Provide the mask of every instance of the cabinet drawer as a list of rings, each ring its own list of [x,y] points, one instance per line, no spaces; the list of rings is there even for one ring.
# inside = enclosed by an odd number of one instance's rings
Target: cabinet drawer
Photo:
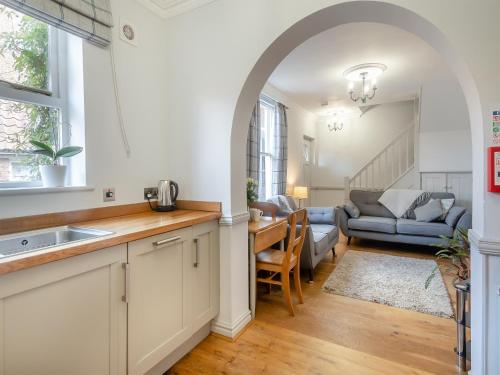
[[[173,231],[162,234],[149,237],[143,239],[130,242],[128,244],[129,257],[151,251],[154,251],[162,249],[184,241],[190,240],[192,236],[192,227],[187,227],[189,228],[185,228]]]

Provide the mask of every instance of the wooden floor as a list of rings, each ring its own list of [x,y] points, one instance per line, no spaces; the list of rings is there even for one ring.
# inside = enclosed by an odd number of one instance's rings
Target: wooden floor
[[[171,369],[167,374],[343,374],[352,375],[456,374],[454,352],[455,324],[453,320],[400,309],[322,292],[321,287],[347,249],[345,237],[340,239],[335,260],[329,254],[316,269],[314,283],[310,284],[304,275],[302,282],[305,304],[296,306],[296,318],[289,317],[280,289],[274,289],[269,296],[261,289],[258,300],[256,318],[235,342],[216,335],[211,335]],[[434,249],[411,246],[383,244],[369,241],[353,240],[348,249],[431,259]],[[455,297],[450,286],[454,276],[451,269],[445,262],[439,264],[451,296]]]

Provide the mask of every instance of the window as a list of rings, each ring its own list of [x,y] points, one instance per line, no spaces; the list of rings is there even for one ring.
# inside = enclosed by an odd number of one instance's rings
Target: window
[[[260,122],[261,126],[260,147],[260,166],[259,189],[259,200],[266,200],[272,196],[272,182],[273,178],[272,171],[275,147],[274,142],[275,141],[276,105],[273,101],[264,97],[261,97],[260,102]]]
[[[66,107],[61,90],[63,78],[60,67],[60,49],[65,36],[65,33],[37,20],[4,6],[0,4],[0,188],[31,186],[40,186],[40,178],[38,166],[49,162],[47,158],[30,154],[30,140],[35,139],[49,144],[57,148],[69,141],[69,128],[61,125],[66,122]]]

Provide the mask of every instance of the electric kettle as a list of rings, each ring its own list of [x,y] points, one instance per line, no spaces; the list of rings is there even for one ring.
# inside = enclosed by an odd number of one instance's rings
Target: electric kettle
[[[160,180],[158,184],[157,204],[156,211],[163,212],[172,211],[176,209],[176,200],[179,192],[178,185],[175,181],[169,180]]]

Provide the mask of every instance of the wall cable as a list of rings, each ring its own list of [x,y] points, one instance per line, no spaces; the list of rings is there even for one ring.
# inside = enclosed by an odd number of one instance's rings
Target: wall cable
[[[116,107],[119,125],[122,141],[127,158],[130,158],[131,150],[124,122],[118,86],[116,68],[114,50],[113,45],[112,40],[109,47],[112,73],[114,92]]]

